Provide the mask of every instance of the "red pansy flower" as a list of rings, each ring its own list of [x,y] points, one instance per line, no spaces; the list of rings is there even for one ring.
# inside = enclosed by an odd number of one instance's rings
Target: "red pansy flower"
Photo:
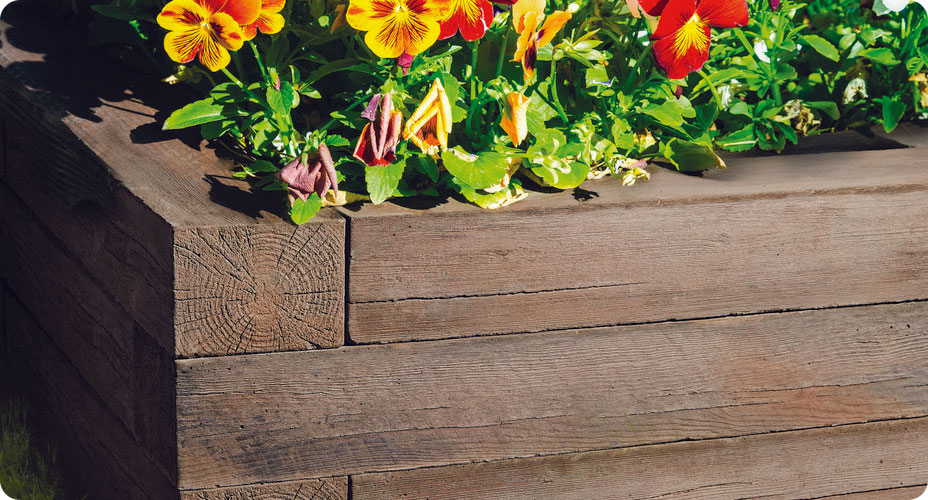
[[[731,28],[746,25],[750,19],[746,0],[664,0],[657,28],[651,36],[656,61],[667,73],[668,78],[675,79],[684,78],[690,71],[698,71],[708,59],[711,36],[711,27],[722,28]],[[653,15],[649,6],[650,0],[642,0],[641,4],[649,14]],[[661,1],[654,2],[650,7],[659,8]]]
[[[439,39],[445,39],[451,37],[459,31],[465,40],[474,41],[482,38],[488,27],[492,24],[494,16],[492,6],[488,0],[451,0],[451,6],[448,17],[440,23],[441,29]]]

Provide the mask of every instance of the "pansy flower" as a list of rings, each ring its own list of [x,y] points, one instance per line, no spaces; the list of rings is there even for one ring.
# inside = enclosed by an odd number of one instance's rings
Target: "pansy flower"
[[[402,123],[402,116],[401,112],[393,110],[392,96],[388,95],[376,94],[371,100],[361,116],[371,121],[363,128],[353,153],[354,157],[369,166],[381,166],[388,165],[396,161],[395,148],[398,141]]]
[[[171,59],[178,63],[185,64],[196,58],[211,71],[217,71],[229,64],[231,57],[228,50],[236,51],[241,48],[244,42],[241,26],[251,24],[257,20],[261,9],[261,0],[173,0],[165,6],[157,17],[157,24],[169,31],[164,40],[164,48]]]
[[[365,41],[368,46],[379,58],[399,58],[404,52],[413,56],[425,50],[437,41],[441,30],[439,23],[447,17],[450,7],[450,0],[350,0],[346,16],[349,25],[360,31],[366,31]]]
[[[661,10],[658,25],[651,37],[656,61],[667,73],[667,77],[673,79],[683,78],[692,71],[699,71],[708,59],[711,37],[711,27],[722,28],[732,28],[745,25],[749,20],[749,12],[746,0],[669,0]],[[641,4],[649,14],[653,14],[643,0]]]
[[[519,146],[528,134],[527,119],[527,114],[529,99],[522,94],[517,92],[512,92],[507,95],[502,118],[500,125],[509,136],[514,146]]]
[[[285,22],[283,16],[279,13],[285,6],[286,0],[261,0],[261,6],[258,18],[252,24],[241,26],[245,40],[250,40],[254,38],[259,30],[263,33],[268,35],[279,33],[283,28]]]
[[[441,31],[438,39],[445,39],[451,37],[459,31],[464,39],[468,41],[474,41],[482,38],[488,27],[492,24],[494,15],[492,6],[488,0],[451,0],[449,16],[441,22]]]
[[[571,13],[567,11],[556,11],[546,18],[544,12],[544,1],[532,0],[519,0],[513,7],[513,20],[516,31],[520,34],[512,62],[522,62],[524,81],[529,82],[534,74],[538,50],[551,42],[556,34],[571,19]]]
[[[440,80],[436,78],[428,93],[421,103],[406,122],[403,132],[403,138],[411,141],[427,154],[436,154],[441,150],[447,149],[447,143],[452,124],[451,107],[449,100]]]

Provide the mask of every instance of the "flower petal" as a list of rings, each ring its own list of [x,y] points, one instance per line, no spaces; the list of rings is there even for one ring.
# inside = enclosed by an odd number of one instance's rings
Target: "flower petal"
[[[695,11],[702,21],[708,25],[719,28],[732,28],[748,24],[749,20],[749,10],[745,0],[700,0]]]
[[[208,37],[207,32],[198,27],[183,30],[171,31],[166,34],[164,41],[164,48],[169,57],[175,62],[183,64],[192,61],[200,50],[204,42]]]
[[[543,47],[552,41],[555,36],[572,17],[571,13],[564,11],[556,11],[546,18],[544,23],[540,30],[537,33],[536,38],[537,42],[536,45],[538,48]]]
[[[525,27],[523,19],[527,13],[534,12],[538,18],[544,17],[544,12],[546,4],[545,0],[519,0],[512,6],[512,17],[515,29],[517,33],[521,33],[524,31]]]
[[[236,51],[242,47],[244,42],[244,36],[239,25],[230,15],[223,13],[214,14],[210,19],[209,24],[210,31],[213,39],[224,47],[229,50]]]
[[[667,77],[671,79],[678,79],[686,77],[689,72],[700,70],[708,58],[708,40],[704,49],[696,44],[685,46],[679,45],[677,37],[672,36],[653,42],[653,48],[656,61],[667,73]],[[710,34],[710,29],[707,25],[703,28],[707,41]]]
[[[170,31],[185,30],[191,27],[199,27],[199,25],[210,17],[210,12],[203,7],[194,0],[171,0],[162,10],[157,17],[157,21],[158,25]]]
[[[261,0],[199,0],[201,4],[207,7],[211,12],[216,13],[222,12],[229,15],[240,25],[248,25],[253,23],[259,16],[261,9]]]
[[[493,21],[493,9],[488,0],[452,0],[452,14],[441,23],[441,32],[438,39],[444,39],[452,36],[460,30],[462,36],[468,41],[474,41],[481,38]]]
[[[397,3],[393,0],[382,0],[376,2],[372,0],[350,0],[345,16],[349,25],[355,29],[361,31],[369,31],[377,28],[383,21],[386,16],[391,14]]]
[[[530,42],[534,43],[535,39],[535,31],[539,18],[538,14],[534,12],[530,12],[524,16],[523,23],[523,29],[517,41],[516,49],[514,53],[513,62],[522,61],[526,52],[529,48]]]
[[[668,4],[669,0],[639,0],[638,3],[645,12],[652,16],[658,16],[662,15],[662,12],[666,5]]]
[[[199,54],[199,61],[211,71],[215,72],[225,67],[229,64],[231,57],[227,49],[215,39],[207,35],[203,40]],[[241,47],[241,40],[239,40],[239,47]]]
[[[500,125],[509,136],[514,146],[520,145],[527,135],[527,114],[529,99],[517,92],[512,92],[507,95],[506,103],[502,119]]]
[[[675,34],[679,28],[688,22],[696,11],[696,0],[674,0],[665,7],[658,22],[657,27],[651,35],[651,39],[662,39]]]
[[[256,35],[258,30],[265,34],[275,34],[280,32],[284,28],[285,21],[282,15],[266,11],[262,11],[258,18],[254,23],[242,27],[243,35],[246,40],[252,40]]]

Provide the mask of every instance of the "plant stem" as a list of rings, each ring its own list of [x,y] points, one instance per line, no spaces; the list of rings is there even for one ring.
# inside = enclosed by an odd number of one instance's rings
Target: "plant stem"
[[[263,78],[266,82],[268,81],[268,74],[266,69],[261,59],[261,57],[257,48],[253,41],[248,41],[251,48]],[[272,84],[273,82],[267,82]]]
[[[470,85],[470,100],[472,101],[476,99],[477,95],[477,75],[476,75],[479,52],[479,40],[472,42],[471,46],[472,50],[471,64]]]
[[[700,69],[698,73],[703,79],[709,88],[715,100],[720,111],[724,109],[720,94],[713,83],[704,70]]]
[[[244,88],[244,85],[242,81],[241,81],[236,77],[225,67],[224,66],[221,70],[229,79],[230,81],[234,83],[240,87]]]
[[[649,46],[638,58],[635,63],[625,82],[623,83],[622,90],[626,92],[631,91],[631,85],[638,79],[636,79],[639,69],[646,59],[650,60],[652,55],[652,50]]]
[[[365,102],[370,100],[370,96],[366,96],[356,101],[351,105],[345,109],[346,112],[350,111],[354,109]],[[322,131],[326,130],[333,125],[338,122],[338,118],[332,118],[326,123],[317,129],[318,130]]]
[[[501,75],[503,67],[504,61],[506,58],[506,52],[508,48],[508,45],[510,33],[507,28],[505,37],[504,37],[496,67],[495,77],[497,78]]]
[[[549,87],[552,99],[559,114],[565,125],[569,125],[569,121],[566,114],[558,98],[557,89],[556,66],[557,60],[552,57],[551,66],[551,73],[549,79]]]

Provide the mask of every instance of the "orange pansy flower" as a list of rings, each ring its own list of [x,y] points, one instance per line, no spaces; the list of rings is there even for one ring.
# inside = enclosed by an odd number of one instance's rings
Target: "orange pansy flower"
[[[244,39],[240,26],[253,23],[259,17],[261,0],[171,0],[157,17],[158,24],[169,31],[164,40],[164,48],[173,61],[186,64],[196,58],[212,71],[217,71],[229,64],[231,58],[228,51],[241,49]]]
[[[513,20],[516,32],[520,34],[513,60],[522,62],[524,81],[530,81],[534,73],[538,49],[550,43],[556,34],[570,19],[572,15],[567,11],[556,11],[546,18],[544,12],[544,0],[519,0],[513,7]]]
[[[242,29],[245,40],[250,40],[254,38],[259,30],[263,33],[268,35],[278,33],[284,28],[284,17],[279,13],[284,7],[287,0],[261,0],[261,6],[259,16],[253,23],[242,26]]]
[[[427,49],[437,41],[441,30],[439,23],[447,17],[450,9],[450,2],[446,0],[350,0],[346,16],[349,25],[360,31],[366,31],[365,42],[376,55],[383,58],[398,58],[404,53],[415,55]]]
[[[527,114],[529,99],[522,94],[517,92],[512,92],[507,95],[503,116],[501,120],[500,125],[509,136],[514,146],[519,146],[528,134],[527,121]]]

